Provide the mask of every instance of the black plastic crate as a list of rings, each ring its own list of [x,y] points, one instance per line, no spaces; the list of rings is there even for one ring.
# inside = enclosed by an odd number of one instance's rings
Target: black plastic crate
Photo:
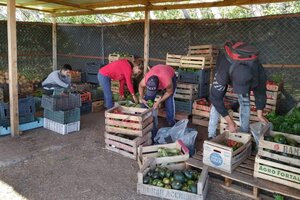
[[[104,98],[104,94],[102,89],[96,88],[91,90],[92,101],[94,101],[103,100]]]
[[[67,95],[53,96],[43,95],[42,100],[42,107],[45,109],[52,110],[50,111],[68,110],[80,107],[81,105],[81,98],[79,94],[69,94]]]
[[[99,83],[98,79],[97,74],[92,74],[86,73],[85,75],[85,79],[87,83],[98,84],[99,84]]]
[[[81,107],[80,108],[80,114],[82,115],[87,114],[92,112],[92,101],[88,101],[90,102],[83,103]]]
[[[98,63],[86,63],[85,66],[84,72],[88,73],[89,74],[98,74],[99,69],[103,66],[104,65],[102,65]]]
[[[179,68],[178,73],[178,81],[186,83],[201,84],[205,84],[205,83],[209,84],[210,80],[210,74],[211,70],[210,69],[196,70],[195,72],[189,71],[184,70]]]
[[[66,124],[74,122],[80,121],[80,108],[75,108],[70,110],[64,111],[53,111],[45,109],[44,112],[44,117],[51,120],[62,124]]]
[[[193,100],[189,100],[175,99],[175,111],[178,112],[182,112],[190,114],[192,113]]]

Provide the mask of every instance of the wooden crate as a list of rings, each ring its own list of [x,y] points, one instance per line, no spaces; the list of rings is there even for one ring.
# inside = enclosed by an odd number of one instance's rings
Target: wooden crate
[[[184,68],[201,69],[214,68],[216,63],[215,59],[213,57],[197,56],[182,56],[181,60],[180,61],[180,68]]]
[[[104,102],[103,100],[98,100],[100,101],[96,101],[92,102],[92,112],[100,112],[104,107],[103,108]]]
[[[166,65],[175,66],[173,67],[178,67],[180,66],[180,62],[182,55],[171,54],[167,53],[166,58]]]
[[[143,136],[141,137],[130,136],[126,136],[121,134],[117,134],[105,132],[105,139],[106,149],[107,149],[116,153],[118,153],[124,156],[134,160],[137,160],[137,155],[138,147],[141,145],[145,146],[153,144],[152,143],[151,132],[149,132]]]
[[[109,63],[122,59],[126,59],[132,62],[134,62],[134,57],[135,56],[131,55],[127,57],[120,56],[119,54],[109,54],[108,61],[109,59]]]
[[[271,81],[267,81],[267,82],[266,86],[267,90],[276,92],[278,91],[282,91],[284,86],[283,82],[279,84],[275,83]]]
[[[181,83],[177,83],[177,86],[176,91],[174,97],[177,99],[194,100],[198,95],[198,86],[197,84]]]
[[[153,124],[152,109],[137,108],[131,107],[119,106],[115,106],[105,112],[105,117],[106,131],[109,132],[125,134],[127,135],[142,136],[152,130],[153,126]],[[119,110],[123,112],[124,114],[113,113]]]
[[[170,163],[183,162],[189,159],[189,150],[180,139],[174,143],[157,145],[149,146],[143,147],[145,146],[139,146],[138,151],[138,163],[140,167],[144,164],[147,159],[151,158],[155,158],[157,164]],[[158,157],[158,149],[161,148],[175,148],[181,151],[181,155],[168,157]]]
[[[200,99],[198,99],[194,101],[193,106],[192,115],[192,122],[193,124],[203,126],[208,127],[209,121],[210,112],[211,106],[209,102],[204,98]]]
[[[160,187],[144,184],[143,185],[143,180],[144,176],[148,173],[148,171],[155,168],[157,164],[155,160],[151,159],[152,160],[147,160],[146,162],[139,171],[138,174],[137,192],[140,194],[148,195],[149,196],[153,196],[165,199],[176,200],[205,200],[208,189],[208,171],[207,166],[203,168],[201,173],[199,176],[197,184],[197,194],[181,191],[180,190],[168,189]],[[173,171],[174,170],[181,170],[186,169],[189,167],[184,163],[181,163],[177,164],[173,164],[167,165],[167,168]]]
[[[253,177],[255,156],[252,156],[242,162],[231,174],[220,170],[215,168],[209,167],[209,172],[214,175],[214,178],[210,177],[210,181],[218,184],[218,186],[230,192],[234,192],[236,193],[252,199],[274,199],[272,194],[279,194],[296,199],[300,199],[300,191],[290,187],[266,180]],[[191,158],[186,162],[186,164],[195,168],[204,169],[202,168],[207,166],[203,164],[203,152],[199,151]],[[264,194],[260,192],[264,190]],[[223,181],[220,180],[223,179]]]
[[[219,135],[215,138],[209,141],[205,140],[203,146],[204,152],[203,163],[207,165],[221,170],[230,173],[237,167],[246,159],[250,156],[251,152],[251,135],[243,133],[233,133],[225,132]],[[244,145],[235,151],[231,148],[224,145],[222,143],[225,139],[229,139],[234,140],[238,142],[242,142]]]
[[[300,189],[300,169],[299,171],[300,163],[300,147],[291,146],[286,144],[280,144],[270,141],[264,140],[264,135],[269,135],[273,136],[277,134],[283,134],[286,138],[295,140],[296,142],[300,143],[300,136],[298,135],[287,134],[287,133],[274,132],[267,129],[261,136],[259,142],[259,150],[255,160],[254,176],[260,178],[275,182],[282,184],[299,189]],[[281,155],[277,153],[284,153],[287,155]]]
[[[182,112],[175,112],[175,120],[189,119],[191,116],[191,114],[190,113]],[[166,113],[165,108],[162,108],[158,110],[158,116],[161,117],[166,118]]]
[[[214,57],[218,56],[219,51],[218,50],[217,46],[213,45],[192,45],[194,46],[189,46],[188,53],[188,55],[192,55],[196,56],[194,55],[209,56]]]

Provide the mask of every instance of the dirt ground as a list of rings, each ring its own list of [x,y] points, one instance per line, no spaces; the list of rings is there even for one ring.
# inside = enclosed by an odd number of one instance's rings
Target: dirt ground
[[[157,199],[152,197],[137,194],[136,189],[138,167],[137,162],[126,158],[113,152],[107,151],[104,147],[104,113],[100,112],[83,116],[81,122],[81,131],[79,132],[63,136],[42,128],[26,132],[20,138],[0,137],[0,200],[23,199],[49,200],[80,199],[96,200],[105,199],[121,200],[130,199]],[[209,181],[209,190],[207,199],[216,200],[242,200],[246,198],[234,193],[229,192],[220,188],[216,183]],[[207,137],[207,131],[203,128],[198,128],[197,146],[200,147],[203,139]],[[161,121],[165,120],[160,118]]]

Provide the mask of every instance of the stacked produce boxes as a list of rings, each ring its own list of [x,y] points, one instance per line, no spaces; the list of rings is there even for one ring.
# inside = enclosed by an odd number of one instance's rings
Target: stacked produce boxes
[[[259,149],[257,155],[255,159],[254,176],[260,178],[264,179],[289,186],[300,190],[300,170],[299,172],[300,165],[300,108],[297,108],[291,113],[285,116],[274,116],[274,114],[268,117],[270,121],[274,124],[274,129],[284,131],[286,132],[281,132],[271,131],[269,127],[265,127],[262,132],[260,136],[259,143]]]
[[[116,106],[110,109],[105,112],[105,130],[106,128],[105,136],[105,140],[106,148],[111,151],[118,153],[124,156],[132,159],[137,160],[137,152],[139,145],[144,145],[144,146],[152,144],[151,132],[153,127],[152,109],[147,109],[131,107],[120,106]]]
[[[55,96],[53,95],[49,96],[47,95],[43,95],[42,100],[42,106],[44,109],[44,128],[54,131],[63,135],[73,132],[80,131],[80,116],[81,98],[79,94],[74,94],[70,93],[68,94],[64,94]]]

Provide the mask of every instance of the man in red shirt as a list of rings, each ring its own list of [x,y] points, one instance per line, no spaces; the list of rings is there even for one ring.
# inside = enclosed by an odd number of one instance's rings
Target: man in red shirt
[[[125,82],[127,86],[129,91],[132,96],[135,103],[138,103],[138,100],[135,94],[132,81],[132,75],[137,75],[141,73],[142,73],[142,66],[137,65],[137,63],[132,63],[125,59],[121,59],[123,60],[118,60],[111,63],[99,69],[98,76],[98,80],[103,89],[104,95],[105,106],[108,110],[114,106],[113,101],[111,87],[111,80],[119,80],[120,84],[119,92],[120,94],[120,98],[124,100],[124,90]]]
[[[157,94],[158,90],[165,90],[164,94],[158,101],[153,104],[153,109],[157,109],[160,103],[165,102],[166,112],[166,118],[169,126],[173,126],[176,123],[175,118],[175,112],[174,95],[176,87],[176,77],[174,69],[168,65],[164,65],[160,64],[160,65],[153,66],[141,81],[139,85],[139,91],[140,97],[139,101],[145,105],[147,105],[147,101],[150,100],[154,101]],[[157,121],[155,118],[154,128],[152,137],[155,137],[157,129]],[[146,87],[146,93],[143,92]]]

